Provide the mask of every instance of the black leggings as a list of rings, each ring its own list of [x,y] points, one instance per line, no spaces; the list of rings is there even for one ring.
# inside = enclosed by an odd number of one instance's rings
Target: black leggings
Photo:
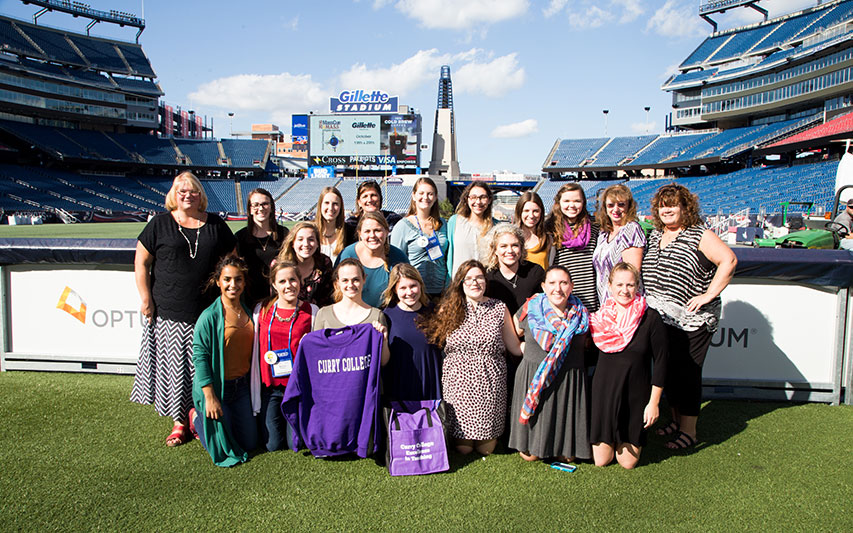
[[[678,411],[680,415],[693,416],[698,416],[701,404],[702,388],[702,369],[713,334],[705,328],[694,331],[685,331],[673,326],[666,326],[669,343],[669,355],[667,361],[667,370],[664,390],[670,406]]]

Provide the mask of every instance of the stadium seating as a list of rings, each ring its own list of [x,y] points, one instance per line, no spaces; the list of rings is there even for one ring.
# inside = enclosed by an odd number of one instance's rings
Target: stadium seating
[[[770,33],[776,29],[777,25],[764,25],[748,30],[734,33],[728,41],[714,53],[705,60],[712,61],[737,57],[745,53],[755,46]]]
[[[277,206],[283,208],[285,212],[293,214],[305,212],[310,210],[316,207],[319,196],[323,188],[338,185],[339,178],[306,178],[301,180],[288,190],[286,194],[277,201]],[[349,195],[342,190],[341,185],[339,188],[346,202],[354,198],[355,190]]]
[[[585,161],[595,154],[610,138],[593,138],[591,139],[565,139],[560,142],[550,161],[546,162],[545,166],[566,167],[579,167]]]
[[[144,93],[151,96],[158,96],[162,94],[161,90],[157,86],[153,81],[141,80],[117,77],[113,77],[113,79],[118,86],[122,89],[139,93]]]
[[[410,205],[412,193],[412,187],[410,186],[395,184],[389,184],[383,191],[383,197],[384,209],[403,214],[407,213]]]
[[[262,188],[271,193],[273,197],[277,202],[277,210],[283,207],[277,200],[298,182],[299,178],[286,177],[270,181],[244,180],[240,182],[241,192],[244,204],[248,201],[248,196],[253,189]]]
[[[189,157],[192,164],[214,167],[220,165],[220,156],[217,143],[205,140],[174,139],[174,143],[183,154]]]
[[[627,158],[633,156],[639,151],[653,141],[658,135],[648,135],[644,136],[622,137],[613,138],[596,156],[594,162],[584,166],[589,167],[610,167],[615,166]]]
[[[208,211],[215,212],[237,213],[239,210],[236,199],[235,182],[230,180],[202,180],[202,184],[208,199]]]
[[[32,56],[41,56],[42,54],[37,50],[24,38],[18,33],[10,19],[0,17],[0,42],[2,42],[2,48],[7,51],[20,53]]]
[[[659,163],[684,150],[688,149],[692,146],[700,142],[714,133],[697,133],[695,134],[685,134],[669,136],[662,136],[657,139],[640,152],[632,162],[625,166],[634,167],[640,167],[644,165],[651,165]]]
[[[169,140],[142,134],[113,134],[112,137],[127,150],[132,153],[135,153],[142,157],[144,162],[161,165],[173,165],[177,164],[177,155]]]
[[[257,166],[257,162],[265,163],[269,142],[262,140],[234,139],[223,139],[220,141],[225,153],[225,154],[231,161],[232,166],[245,168],[255,166]]]
[[[109,43],[79,36],[68,34],[67,37],[80,50],[91,65],[97,68],[110,72],[129,72],[128,66],[121,58],[113,45]]]
[[[119,49],[126,60],[130,65],[135,75],[150,77],[155,77],[156,75],[148,59],[144,54],[140,46],[129,43],[120,43],[118,42],[114,45]]]

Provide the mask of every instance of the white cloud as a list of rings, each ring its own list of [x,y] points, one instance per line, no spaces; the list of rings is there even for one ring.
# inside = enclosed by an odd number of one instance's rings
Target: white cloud
[[[815,0],[765,0],[758,5],[769,12],[769,17],[772,18],[788,14],[812,7],[816,5]],[[764,16],[752,9],[736,9],[728,12],[730,14],[732,24],[727,24],[725,28],[732,27],[743,24],[749,24],[762,21]],[[725,29],[722,25],[720,29]]]
[[[534,119],[527,119],[527,120],[505,125],[499,126],[492,130],[490,136],[494,138],[517,138],[527,136],[532,134],[538,132],[538,121]]]
[[[597,28],[609,22],[613,19],[613,15],[608,11],[604,10],[597,6],[587,6],[584,12],[580,13],[569,13],[569,21],[570,25],[576,28]]]
[[[668,80],[673,75],[680,73],[679,67],[680,63],[674,63],[667,66],[663,73],[661,74],[660,79],[664,81]]]
[[[708,24],[698,17],[695,3],[678,3],[674,0],[667,0],[665,4],[657,10],[648,21],[645,29],[666,37],[691,37],[709,34]]]
[[[643,14],[645,10],[643,9],[641,0],[612,0],[612,4],[622,7],[622,12],[618,23],[626,23],[631,22]]]
[[[480,49],[473,48],[456,54],[440,54],[437,49],[421,50],[402,62],[388,67],[369,68],[364,64],[356,64],[339,76],[340,88],[350,88],[383,89],[392,94],[406,95],[426,83],[434,83],[442,65],[451,64],[455,92],[481,94],[493,97],[500,96],[511,90],[519,88],[525,81],[525,71],[519,64],[515,53],[493,58]]]
[[[297,15],[292,18],[288,19],[283,19],[282,24],[282,28],[286,30],[292,31],[296,31],[298,29],[299,21],[299,15]]]
[[[546,17],[550,17],[554,15],[563,10],[569,0],[550,0],[549,4],[543,11],[543,15]]]
[[[512,90],[520,88],[524,83],[526,76],[524,68],[519,66],[516,52],[507,55],[498,57],[488,62],[471,61],[460,66],[453,75],[454,83],[454,88],[458,88],[458,92],[480,94],[492,97],[499,97]]]
[[[527,11],[529,4],[528,0],[468,0],[461,2],[457,0],[400,0],[395,3],[396,9],[407,16],[416,20],[424,27],[434,29],[452,29],[456,30],[469,29],[484,24],[490,24],[518,17]],[[373,7],[381,7],[386,4],[388,0],[377,0]]]
[[[327,91],[318,83],[312,80],[310,75],[296,75],[288,73],[270,75],[243,74],[216,79],[201,85],[189,97],[200,104],[218,107],[231,110],[262,110],[275,111],[283,108],[305,110],[319,107],[326,103],[328,96]]]
[[[647,123],[631,123],[631,129],[634,133],[639,134],[654,133],[657,125],[655,121],[651,121]]]

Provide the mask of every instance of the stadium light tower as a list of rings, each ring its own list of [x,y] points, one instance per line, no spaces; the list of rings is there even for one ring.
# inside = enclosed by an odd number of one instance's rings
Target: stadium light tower
[[[233,120],[234,112],[228,112],[230,127],[230,137],[233,137]]]
[[[603,109],[605,110],[602,110],[604,117],[604,134],[606,138],[608,135],[608,118],[609,110],[607,109]]]
[[[441,175],[456,180],[460,174],[456,145],[455,119],[454,112],[450,66],[444,64],[441,68],[438,89],[438,94],[432,150],[432,155],[428,170],[429,174],[433,176]]]
[[[649,131],[649,114],[651,107],[649,106],[645,106],[644,109],[646,113],[646,119],[645,123],[646,127],[646,132],[648,135]]]

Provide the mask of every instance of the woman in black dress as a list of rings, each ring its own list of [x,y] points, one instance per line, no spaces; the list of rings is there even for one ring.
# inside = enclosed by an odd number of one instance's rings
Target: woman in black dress
[[[544,269],[537,264],[526,260],[527,255],[522,230],[517,226],[505,222],[493,227],[486,236],[483,263],[486,267],[488,284],[485,296],[499,299],[505,303],[511,315],[514,315],[527,299],[540,291],[545,275]]]
[[[646,443],[646,431],[658,419],[660,398],[663,390],[668,352],[668,341],[663,321],[655,310],[648,307],[643,296],[638,294],[639,272],[632,264],[624,262],[614,266],[609,275],[609,297],[602,306],[590,319],[593,340],[599,349],[598,363],[592,382],[592,404],[590,436],[595,464],[604,467],[615,458],[623,468],[632,469],[637,465],[642,448]]]
[[[236,233],[237,243],[237,252],[247,263],[249,270],[247,291],[244,297],[251,308],[256,303],[270,296],[270,287],[268,281],[271,263],[277,255],[282,244],[288,233],[288,229],[278,223],[275,217],[275,202],[270,192],[261,188],[256,188],[249,193],[247,203],[247,226]]]
[[[193,329],[198,316],[216,297],[215,293],[205,291],[204,287],[220,258],[235,251],[236,239],[224,221],[215,214],[205,212],[207,199],[200,182],[191,172],[183,172],[176,177],[165,201],[167,212],[155,215],[139,235],[134,265],[136,283],[141,299],[141,312],[145,318],[142,343],[130,400],[137,403],[153,404],[158,415],[172,417],[174,424],[165,444],[171,447],[185,443],[193,437],[187,423],[192,401],[193,363]]]

